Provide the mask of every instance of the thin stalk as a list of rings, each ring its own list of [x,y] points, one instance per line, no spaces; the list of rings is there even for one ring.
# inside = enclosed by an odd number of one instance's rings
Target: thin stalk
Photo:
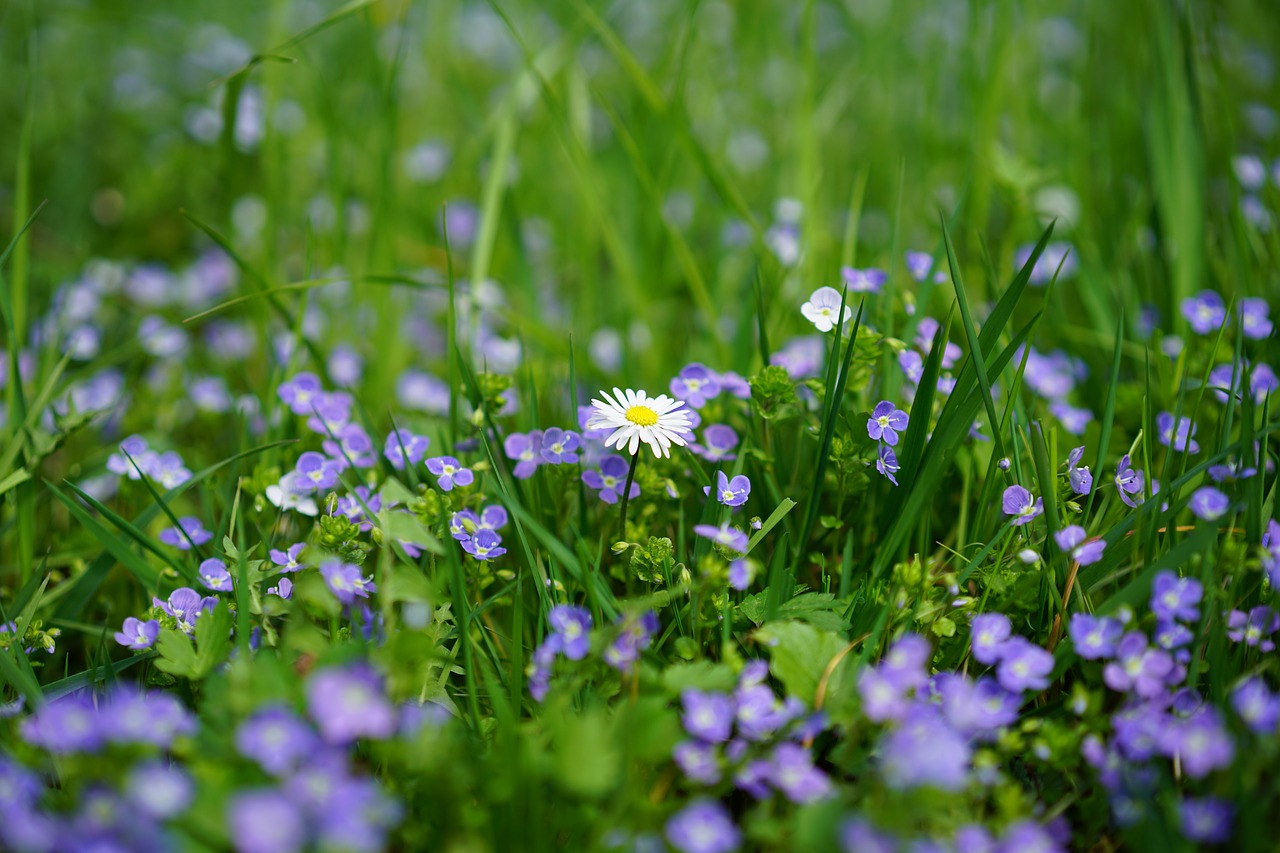
[[[626,541],[626,524],[630,490],[632,486],[638,465],[639,453],[633,454],[626,483],[622,494],[620,508],[620,529],[618,541]]]

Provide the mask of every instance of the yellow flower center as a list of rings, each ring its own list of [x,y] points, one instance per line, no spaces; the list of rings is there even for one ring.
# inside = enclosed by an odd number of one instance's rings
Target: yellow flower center
[[[639,426],[652,426],[658,422],[658,415],[655,410],[647,406],[641,405],[635,405],[628,408],[624,415],[628,421]]]

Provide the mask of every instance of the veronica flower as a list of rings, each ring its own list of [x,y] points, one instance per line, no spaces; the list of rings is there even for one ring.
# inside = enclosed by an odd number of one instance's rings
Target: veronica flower
[[[334,432],[338,441],[327,439],[322,442],[322,447],[332,460],[339,471],[345,471],[349,465],[365,468],[373,467],[376,463],[376,457],[372,440],[364,429],[358,423],[347,423]]]
[[[1203,585],[1195,578],[1182,578],[1170,570],[1163,570],[1154,577],[1150,604],[1150,608],[1157,618],[1163,620],[1180,620],[1192,623],[1200,618],[1198,606],[1203,596]]]
[[[147,649],[153,646],[158,636],[160,625],[156,619],[142,621],[133,617],[127,617],[124,621],[122,630],[114,635],[116,642],[128,648],[135,650]]]
[[[1069,624],[1069,633],[1077,655],[1086,660],[1107,659],[1115,654],[1116,646],[1123,633],[1123,625],[1116,619],[1104,616],[1100,617],[1082,613],[1074,613]]]
[[[285,550],[270,549],[269,556],[272,563],[280,568],[284,572],[294,572],[305,566],[298,560],[307,543],[301,542],[290,546]]]
[[[1219,844],[1227,842],[1230,838],[1233,814],[1234,810],[1230,803],[1213,797],[1187,797],[1181,803],[1179,809],[1182,833],[1190,841],[1208,844]]]
[[[868,435],[872,440],[882,441],[889,446],[895,446],[898,441],[898,433],[906,430],[908,423],[908,417],[906,413],[896,408],[892,402],[886,400],[878,403],[867,422],[867,429]]]
[[[1051,653],[1020,636],[1014,635],[1000,646],[1000,658],[997,668],[996,677],[1001,687],[1010,692],[1017,693],[1027,690],[1043,690],[1049,686],[1049,677],[1054,665],[1054,659]]]
[[[608,455],[599,462],[599,471],[588,469],[582,473],[581,479],[588,487],[598,490],[600,499],[608,504],[616,504],[626,484],[628,472],[628,465],[620,456]],[[638,483],[632,482],[629,499],[633,499],[639,495],[641,490]]]
[[[1174,661],[1168,653],[1162,650],[1148,648],[1145,635],[1135,631],[1124,635],[1116,647],[1116,659],[1104,666],[1103,677],[1108,687],[1118,692],[1133,692],[1144,698],[1151,698],[1162,693],[1165,688],[1165,680],[1174,668]]]
[[[322,392],[322,386],[319,379],[313,373],[305,372],[298,374],[278,387],[277,392],[278,396],[296,415],[311,415],[313,400]]]
[[[202,523],[198,517],[186,516],[178,519],[180,527],[172,527],[162,530],[158,536],[159,540],[163,543],[184,551],[206,543],[212,539],[213,534],[203,528]]]
[[[729,695],[713,692],[706,692],[690,688],[681,692],[681,701],[683,709],[682,722],[686,732],[706,742],[724,742],[729,740],[735,716],[733,699]]]
[[[730,853],[741,846],[742,836],[727,810],[716,800],[696,799],[667,821],[665,829],[667,839],[675,849],[683,853]]]
[[[307,421],[308,428],[321,435],[326,436],[337,433],[351,421],[352,397],[344,391],[318,393],[311,401],[312,408],[309,412],[313,415]]]
[[[746,553],[749,541],[747,535],[743,532],[730,526],[727,521],[717,528],[711,525],[695,525],[693,529],[696,535],[706,538],[734,553]]]
[[[343,667],[318,670],[307,679],[306,690],[308,711],[318,727],[322,738],[330,744],[347,744],[361,737],[381,739],[393,736],[399,723],[395,707],[386,696],[381,679],[373,669],[365,664],[354,664]]]
[[[1090,565],[1097,562],[1102,558],[1106,543],[1100,539],[1086,540],[1087,534],[1083,527],[1072,525],[1055,533],[1054,538],[1059,547],[1069,555],[1070,559],[1082,566]]]
[[[1239,301],[1242,324],[1242,333],[1246,338],[1257,339],[1264,339],[1271,335],[1273,325],[1269,318],[1269,307],[1266,299],[1256,298],[1244,298]]]
[[[747,500],[751,490],[751,484],[748,478],[742,475],[735,476],[731,480],[727,478],[723,471],[717,471],[716,492],[716,500],[725,506],[734,507],[742,506]],[[711,492],[711,487],[704,487],[704,494],[709,496]]]
[[[275,595],[286,600],[290,599],[293,591],[293,583],[288,577],[280,577],[277,584],[268,588],[266,592],[270,595]]]
[[[876,466],[877,471],[887,478],[893,485],[897,486],[898,482],[894,475],[901,469],[897,458],[893,450],[886,445],[881,445],[878,449],[877,453]]]
[[[742,400],[748,400],[751,396],[750,384],[745,378],[733,371],[717,373],[717,378],[722,391],[726,392],[735,397]]]
[[[1157,417],[1156,422],[1158,433],[1158,438],[1162,446],[1171,447],[1175,450],[1192,454],[1198,453],[1200,448],[1194,437],[1198,428],[1189,417],[1184,416],[1177,419],[1169,412],[1161,412]]]
[[[347,605],[353,604],[356,598],[368,599],[370,592],[376,592],[377,588],[371,576],[363,575],[359,566],[347,563],[335,558],[325,560],[320,564],[319,570],[328,588],[341,603]]]
[[[1271,692],[1261,678],[1255,676],[1247,679],[1233,690],[1231,696],[1231,704],[1246,726],[1255,733],[1261,735],[1273,734],[1280,719],[1280,698]]]
[[[422,460],[429,445],[429,439],[415,434],[404,428],[398,428],[389,433],[384,443],[383,455],[396,470],[404,470],[406,466],[416,465]]]
[[[1184,773],[1194,779],[1202,778],[1214,770],[1229,767],[1234,756],[1234,742],[1216,710],[1206,706],[1185,719],[1175,719],[1160,731],[1160,749],[1166,756],[1179,758]]]
[[[1226,317],[1226,310],[1221,296],[1213,291],[1205,290],[1194,296],[1184,299],[1181,304],[1181,311],[1195,333],[1202,335],[1208,335],[1220,329]]]
[[[301,810],[281,792],[269,789],[257,789],[235,794],[228,803],[227,824],[235,849],[241,853],[298,853],[303,849],[307,834],[307,823]]]
[[[677,744],[673,751],[672,757],[687,778],[704,785],[714,785],[720,781],[721,771],[719,750],[716,745],[695,741],[686,740]]]
[[[1189,508],[1196,517],[1207,522],[1214,522],[1225,516],[1230,507],[1230,501],[1226,494],[1216,488],[1209,486],[1205,486],[1196,490],[1192,495],[1189,502]]]
[[[1025,488],[1016,484],[1008,487],[1004,492],[1002,498],[1002,509],[1005,514],[1014,517],[1014,526],[1020,526],[1029,523],[1036,517],[1043,513],[1043,502],[1042,498],[1036,498]]]
[[[1060,422],[1067,433],[1077,436],[1084,434],[1088,425],[1093,419],[1093,414],[1090,410],[1074,407],[1063,401],[1055,401],[1049,404],[1049,410]]]
[[[462,486],[470,485],[474,480],[474,475],[470,468],[463,466],[456,458],[449,456],[442,456],[428,459],[426,464],[429,472],[437,477],[438,486],[443,491],[451,491],[455,485]]]
[[[480,562],[494,559],[506,553],[507,549],[500,547],[502,540],[500,536],[491,530],[479,530],[471,537],[462,542],[462,548]]]
[[[588,429],[604,428],[614,430],[604,441],[605,448],[616,447],[620,452],[626,444],[628,453],[634,456],[642,442],[649,445],[655,456],[669,457],[671,445],[685,446],[692,429],[688,413],[681,410],[685,403],[663,395],[650,399],[645,392],[615,388],[613,398],[606,392],[600,392],[607,402],[593,399],[594,412],[587,425]]]
[[[145,816],[154,820],[167,820],[176,817],[186,811],[194,798],[195,786],[190,776],[178,766],[159,761],[153,761],[137,765],[130,771],[125,783],[126,799]]]
[[[313,729],[285,706],[272,706],[260,710],[237,727],[235,737],[236,750],[242,755],[259,763],[266,772],[278,777],[284,776],[299,766],[320,747],[321,741]]]
[[[580,445],[580,440],[578,434],[571,431],[567,431],[557,427],[553,427],[545,431],[542,436],[542,443],[540,452],[543,460],[549,464],[576,463],[579,459],[577,451]]]
[[[449,414],[449,386],[444,381],[427,373],[413,370],[406,370],[399,375],[396,384],[396,399],[405,408],[442,416]]]
[[[826,348],[821,335],[809,335],[791,339],[770,356],[770,363],[784,368],[791,380],[799,380],[818,375],[826,353]]]
[[[927,316],[921,318],[917,325],[917,330],[914,342],[921,352],[927,354],[931,351],[941,327],[936,319]],[[944,370],[952,368],[963,353],[960,347],[949,341],[945,341],[940,363]],[[919,363],[919,372],[922,372],[922,359]],[[920,354],[912,352],[916,357],[920,358]],[[914,384],[919,384],[917,378]]]
[[[1017,694],[1008,691],[991,678],[983,677],[974,682],[962,675],[951,673],[939,673],[933,680],[936,693],[941,697],[942,712],[947,721],[957,732],[973,737],[985,736],[1009,725],[1017,720],[1021,699]]]
[[[309,517],[315,517],[319,510],[314,498],[307,494],[297,491],[296,487],[298,483],[299,476],[296,471],[290,471],[283,476],[278,484],[268,485],[265,490],[265,495],[270,503],[284,511],[292,509]]]
[[[1067,461],[1069,483],[1072,490],[1077,495],[1086,496],[1092,491],[1093,479],[1088,466],[1077,467],[1082,458],[1085,449],[1083,445],[1073,449],[1069,454]]]
[[[192,476],[192,472],[185,466],[181,457],[176,452],[171,451],[152,456],[150,468],[145,472],[165,489],[173,489],[187,482]]]
[[[950,791],[960,790],[967,784],[971,750],[966,739],[953,730],[934,706],[923,703],[915,703],[901,724],[886,735],[880,746],[881,765],[886,784],[894,790],[928,786]]]
[[[1268,638],[1280,628],[1280,616],[1268,606],[1260,605],[1251,609],[1247,614],[1239,610],[1231,610],[1227,618],[1227,636],[1231,641],[1259,648],[1263,652],[1274,651],[1275,643]]]
[[[813,324],[819,332],[826,333],[835,328],[840,310],[842,299],[841,293],[833,288],[825,286],[814,291],[808,301],[802,304],[801,309],[802,315]],[[843,311],[843,322],[847,323],[852,316],[852,308],[846,304]]]
[[[543,434],[542,430],[532,430],[528,434],[518,433],[511,433],[504,439],[504,452],[509,459],[516,461],[512,474],[518,479],[527,479],[532,476],[538,466],[542,462],[541,453]]]
[[[856,293],[879,293],[888,277],[887,273],[883,270],[872,268],[861,270],[846,266],[842,266],[841,271],[842,280],[847,284],[849,292]]]
[[[72,694],[44,704],[19,724],[19,732],[23,740],[32,745],[40,747],[57,756],[75,752],[97,752],[106,740],[97,712],[89,698],[81,694]]]
[[[561,652],[571,660],[580,660],[586,656],[589,650],[589,633],[592,622],[590,613],[584,608],[571,605],[557,605],[548,612],[548,621],[554,633],[559,639],[557,651]]]
[[[738,559],[730,562],[728,574],[728,583],[731,588],[738,591],[743,591],[750,587],[753,577],[753,573],[750,562],[744,559]]]
[[[703,444],[690,444],[691,449],[708,461],[715,463],[723,461],[732,461],[737,458],[734,452],[740,441],[739,437],[731,427],[721,424],[714,424],[707,427],[703,433]]]
[[[335,511],[337,515],[344,517],[353,523],[357,524],[362,531],[371,530],[374,525],[372,519],[368,517],[369,513],[375,515],[382,510],[381,495],[373,494],[368,487],[361,485],[356,487],[352,492],[339,498],[336,503]]]
[[[191,635],[198,617],[205,611],[211,611],[217,606],[218,600],[215,596],[203,597],[193,589],[182,587],[174,590],[166,601],[153,597],[153,604],[175,620],[179,629]]]
[[[141,435],[131,435],[118,444],[121,452],[111,454],[108,458],[106,465],[108,471],[119,475],[126,476],[132,480],[140,480],[143,474],[147,472],[155,455],[148,447],[146,440]],[[147,454],[151,454],[151,458],[147,458]]]
[[[809,750],[797,744],[784,742],[775,747],[771,757],[770,782],[793,803],[810,803],[826,798],[832,793],[832,783],[826,774],[814,766]]]
[[[1001,613],[983,613],[975,616],[971,626],[971,646],[973,658],[980,663],[988,666],[996,664],[999,660],[1004,646],[1011,636],[1012,628],[1009,618]]]
[[[1270,366],[1262,362],[1251,363],[1246,359],[1240,364],[1227,363],[1216,366],[1209,374],[1208,381],[1215,397],[1223,404],[1229,400],[1228,393],[1238,402],[1241,398],[1241,386],[1245,373],[1249,372],[1249,388],[1256,401],[1261,404],[1267,395],[1280,389],[1280,380]]]
[[[332,489],[338,482],[340,467],[322,454],[314,451],[309,451],[301,454],[295,466],[296,479],[293,486],[294,490],[301,494],[321,493]]]
[[[1130,466],[1130,457],[1127,453],[1122,458],[1118,466],[1114,481],[1121,498],[1129,507],[1136,508],[1141,503],[1144,485],[1143,471],[1134,469]],[[1138,495],[1138,500],[1134,501],[1133,495]]]
[[[721,388],[718,375],[700,363],[691,363],[682,369],[677,377],[673,378],[670,384],[671,394],[678,399],[685,399],[692,408],[702,408],[712,399],[719,395]]]
[[[199,566],[198,573],[204,586],[208,589],[216,591],[230,591],[232,587],[232,578],[224,562],[216,558],[210,558],[203,561]]]
[[[604,650],[603,657],[608,665],[623,672],[629,671],[641,652],[651,644],[653,636],[660,627],[657,615],[652,611],[646,611],[636,617],[624,617],[622,621],[622,630],[618,637]]]

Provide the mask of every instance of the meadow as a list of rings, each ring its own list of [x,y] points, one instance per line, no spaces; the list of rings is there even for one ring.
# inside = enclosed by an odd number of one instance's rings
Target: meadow
[[[418,0],[271,0],[263,3],[10,0],[0,13],[0,849],[20,852],[509,850],[955,852],[1276,849],[1280,835],[1280,524],[1275,520],[1280,226],[1280,20],[1263,0],[993,3],[958,0]]]

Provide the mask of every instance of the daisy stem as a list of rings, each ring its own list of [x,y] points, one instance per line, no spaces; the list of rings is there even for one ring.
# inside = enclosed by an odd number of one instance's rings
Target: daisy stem
[[[638,465],[639,454],[638,452],[632,456],[628,475],[624,489],[622,493],[620,505],[620,531],[618,541],[626,541],[626,527],[627,511],[630,492]]]

